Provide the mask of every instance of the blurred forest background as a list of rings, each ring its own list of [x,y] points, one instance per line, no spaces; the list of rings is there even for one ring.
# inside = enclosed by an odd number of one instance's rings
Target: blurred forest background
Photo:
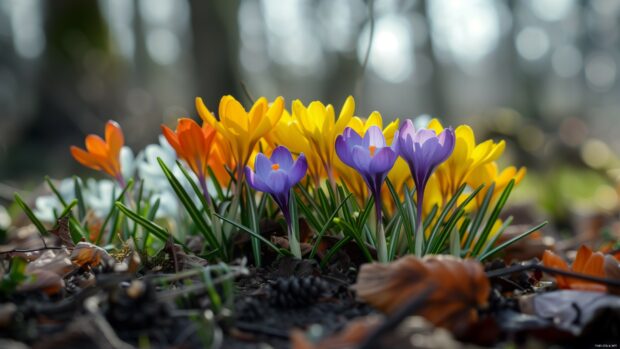
[[[195,116],[194,96],[201,96],[213,111],[223,94],[232,94],[248,104],[243,84],[252,96],[285,96],[288,106],[297,97],[306,103],[318,99],[340,106],[348,94],[356,97],[358,116],[366,116],[375,109],[388,119],[429,115],[440,118],[447,124],[471,123],[479,140],[490,137],[508,139],[506,163],[528,166],[528,174],[511,201],[526,205],[535,204],[558,222],[571,221],[571,214],[618,213],[620,130],[620,0],[529,0],[437,0],[421,1],[399,0],[219,0],[215,1],[161,0],[0,0],[0,196],[6,205],[15,189],[28,190],[40,184],[44,175],[60,178],[76,173],[88,173],[70,158],[69,145],[82,145],[85,133],[101,133],[106,119],[118,120],[124,129],[128,144],[136,153],[147,144],[157,142],[161,122],[172,125],[178,116]]]

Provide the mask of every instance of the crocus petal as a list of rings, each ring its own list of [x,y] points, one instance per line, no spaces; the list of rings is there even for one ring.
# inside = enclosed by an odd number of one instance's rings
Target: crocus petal
[[[386,173],[392,168],[397,158],[397,154],[389,147],[379,149],[372,158],[369,165],[369,172],[373,174]]]
[[[351,150],[344,137],[341,135],[336,138],[335,147],[336,153],[342,162],[346,164],[351,167],[355,167],[355,163],[353,161]]]
[[[306,174],[308,166],[306,158],[304,154],[302,153],[295,162],[288,172],[289,185],[293,186],[297,184]]]
[[[435,131],[427,129],[420,129],[415,134],[413,138],[414,142],[418,143],[423,144],[430,139],[436,139],[437,137]]]
[[[85,140],[86,150],[90,153],[97,154],[101,156],[107,156],[108,152],[109,152],[108,147],[104,140],[100,137],[96,135],[92,134],[87,136]]]
[[[363,139],[363,146],[368,147],[373,146],[377,148],[382,148],[386,146],[385,138],[380,128],[376,126],[371,126],[366,132]]]
[[[246,165],[245,172],[245,177],[247,181],[251,188],[258,191],[270,193],[270,188],[264,183],[262,179],[258,176],[247,166]]]
[[[416,132],[415,126],[414,126],[413,122],[409,119],[407,119],[402,125],[400,129],[400,134],[401,134],[403,138],[412,137]]]
[[[101,170],[101,167],[95,157],[86,151],[82,149],[75,146],[71,146],[70,150],[72,155],[76,161],[85,166],[91,168],[95,170]]]
[[[264,154],[260,153],[256,155],[255,162],[254,167],[255,165],[256,174],[262,178],[265,181],[269,174],[272,170],[272,163]]]
[[[353,129],[349,127],[346,127],[343,133],[343,136],[347,143],[350,149],[351,148],[357,145],[362,146],[363,144],[363,140],[361,136]]]
[[[369,171],[369,167],[371,159],[370,153],[368,149],[361,146],[354,146],[352,149],[352,157],[354,165],[353,167],[364,176],[368,175]]]
[[[109,121],[107,122],[105,130],[105,140],[109,147],[111,154],[119,154],[121,149],[124,144],[124,137],[121,129],[119,125],[114,121]]]
[[[290,152],[287,148],[282,146],[278,146],[273,152],[271,158],[271,162],[279,165],[282,170],[288,171],[293,165],[293,160],[292,156]]]
[[[291,187],[288,180],[288,176],[286,172],[282,170],[271,171],[267,177],[266,182],[270,189],[270,194],[277,195],[283,193],[288,193]]]

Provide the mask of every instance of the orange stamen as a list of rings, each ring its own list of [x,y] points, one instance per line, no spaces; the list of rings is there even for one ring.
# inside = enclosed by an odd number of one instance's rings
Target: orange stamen
[[[372,146],[372,145],[368,147],[371,156],[374,156],[375,152],[377,147],[376,146]]]
[[[275,170],[279,170],[280,166],[279,164],[275,163],[276,164],[272,164],[271,169],[275,171]]]

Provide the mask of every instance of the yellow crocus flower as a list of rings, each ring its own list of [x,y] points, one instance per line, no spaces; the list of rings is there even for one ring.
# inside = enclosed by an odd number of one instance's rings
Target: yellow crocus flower
[[[263,97],[259,98],[248,112],[245,109],[234,97],[227,95],[220,100],[219,107],[219,120],[209,111],[200,97],[196,97],[196,107],[201,118],[207,123],[216,129],[224,138],[228,145],[235,164],[238,177],[242,176],[243,170],[249,159],[250,155],[259,140],[270,130],[274,127],[281,117],[284,107],[284,101],[282,97],[277,97],[270,107],[268,103],[267,99]]]
[[[439,182],[444,203],[455,193],[462,184],[466,183],[474,171],[488,163],[496,160],[503,152],[505,148],[505,143],[503,140],[497,143],[492,140],[488,140],[476,145],[474,133],[472,129],[467,125],[460,125],[455,130],[455,136],[456,140],[454,150],[448,160],[439,166],[435,173]],[[436,118],[429,123],[428,128],[440,133],[444,128]]]
[[[343,133],[344,129],[354,115],[355,103],[353,97],[349,96],[346,100],[340,112],[338,119],[336,119],[333,106],[329,103],[326,107],[321,101],[313,101],[306,108],[301,101],[297,100],[293,101],[293,117],[298,120],[299,124],[303,133],[310,144],[314,152],[318,155],[330,181],[333,186],[335,182],[334,177],[335,141],[337,136]]]
[[[274,149],[279,145],[285,146],[293,153],[298,155],[302,153],[306,156],[308,167],[308,175],[312,178],[315,185],[320,185],[320,181],[325,175],[325,171],[323,167],[321,159],[313,149],[309,141],[302,130],[298,120],[291,115],[287,110],[284,110],[281,118],[271,131],[265,137],[266,140],[270,147]]]
[[[491,200],[492,203],[499,197],[512,179],[515,179],[515,186],[522,180],[526,173],[526,168],[522,167],[518,169],[512,165],[499,172],[499,168],[497,163],[494,161],[478,167],[478,168],[473,171],[467,182],[471,188],[477,188],[481,185],[485,185],[479,194],[476,196],[475,203],[479,209],[492,183],[496,184],[494,190]]]

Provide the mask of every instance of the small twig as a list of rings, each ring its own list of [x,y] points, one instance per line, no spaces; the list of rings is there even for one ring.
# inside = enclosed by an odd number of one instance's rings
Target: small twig
[[[30,253],[43,251],[48,250],[58,250],[66,248],[63,246],[49,246],[45,245],[45,246],[40,248],[34,249],[14,249],[6,251],[0,251],[0,254],[23,253]]]
[[[505,268],[493,270],[487,272],[487,277],[492,278],[509,275],[514,273],[533,269],[542,271],[551,274],[555,274],[597,283],[604,284],[609,286],[620,287],[620,280],[597,277],[589,275],[566,270],[553,268],[541,264],[535,263],[527,263]]]
[[[412,314],[425,304],[426,301],[432,293],[437,289],[437,285],[432,283],[418,295],[418,296],[412,299],[403,306],[400,310],[389,317],[378,327],[370,333],[362,343],[358,347],[358,349],[371,349],[380,347],[378,342],[381,338],[381,337],[394,329],[406,318]]]

